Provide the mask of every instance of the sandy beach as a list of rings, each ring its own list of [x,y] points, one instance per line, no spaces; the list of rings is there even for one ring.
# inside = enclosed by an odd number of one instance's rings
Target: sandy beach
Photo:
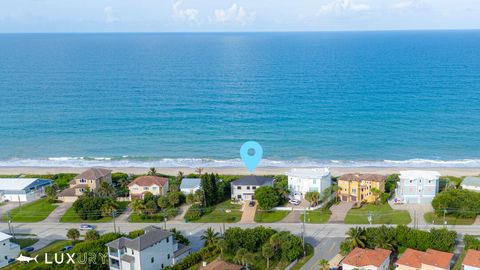
[[[383,167],[330,167],[333,176],[338,176],[347,173],[367,173],[390,174],[397,173],[402,170],[434,170],[439,172],[443,175],[454,176],[467,176],[480,175],[480,168],[419,168],[417,167],[413,168],[403,167],[405,168],[393,167],[389,168]],[[85,167],[0,167],[0,175],[42,174],[73,173],[79,173],[86,169]],[[243,175],[250,174],[246,168],[218,168],[210,167],[208,168],[204,168],[203,172],[234,175]],[[157,167],[157,172],[168,175],[176,175],[180,171],[184,172],[185,174],[194,173],[196,168],[185,168]],[[257,168],[254,173],[260,175],[284,174],[291,168],[269,167]],[[147,172],[149,168],[143,167],[109,167],[115,172],[122,172],[132,174],[143,174]]]

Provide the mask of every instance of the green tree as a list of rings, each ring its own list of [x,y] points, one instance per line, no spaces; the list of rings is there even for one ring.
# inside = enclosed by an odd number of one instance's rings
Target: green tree
[[[203,204],[204,202],[204,193],[203,189],[199,189],[194,192],[194,200],[195,202]]]
[[[119,207],[117,202],[110,198],[107,198],[103,203],[100,209],[102,213],[102,216],[106,217],[107,216],[111,216],[112,214],[113,213],[118,210]]]
[[[102,182],[98,190],[98,195],[101,197],[110,197],[114,196],[115,192],[113,188],[110,184],[106,182]]]
[[[319,200],[320,200],[320,193],[316,191],[310,191],[305,193],[305,199],[311,204],[309,205],[313,207],[317,205]]]
[[[80,236],[80,232],[76,229],[72,228],[67,231],[66,237],[71,240],[74,241],[78,240]]]
[[[190,243],[190,241],[179,231],[175,229],[177,228],[173,228],[169,231],[173,233],[173,238],[180,243],[184,245],[189,245]]]
[[[213,228],[209,227],[204,232],[201,237],[201,241],[202,239],[204,242],[204,247],[214,245],[216,241],[217,241],[219,237],[219,233],[214,231]]]
[[[319,268],[320,266],[319,270],[329,270],[330,268],[330,266],[328,260],[324,259],[323,259],[319,261]]]
[[[380,195],[383,193],[377,188],[373,187],[372,189],[371,187],[371,192],[372,194],[375,198],[375,204],[378,204],[380,197]]]
[[[202,189],[204,192],[206,206],[212,206],[216,204],[218,200],[218,195],[217,182],[216,175],[212,173],[213,174],[206,174],[202,175],[201,180],[201,185]]]
[[[271,269],[270,268],[270,260],[275,254],[275,252],[271,245],[268,243],[267,243],[262,246],[262,255],[267,261],[267,270]]]
[[[85,240],[88,241],[98,240],[100,236],[98,232],[99,231],[94,230],[90,230],[86,232],[85,236]]]
[[[194,194],[190,193],[186,195],[186,200],[187,204],[192,204],[196,201],[195,200]]]
[[[157,171],[155,167],[151,167],[148,172],[147,174],[151,176],[155,176],[157,175]]]
[[[177,174],[176,179],[179,183],[180,182],[182,181],[184,177],[184,173],[181,171],[180,170]]]
[[[58,191],[59,191],[59,188],[57,184],[52,184],[52,185],[45,187],[45,193],[47,197],[50,202],[54,202],[56,200]]]
[[[352,227],[354,228],[350,228],[347,232],[347,236],[346,240],[350,243],[350,246],[352,249],[356,247],[364,248],[366,244],[367,239],[365,235],[365,229],[364,229],[360,227]]]
[[[219,239],[216,243],[217,246],[220,251],[221,260],[222,259],[224,259],[224,255],[227,250],[228,250],[228,246],[226,241],[223,239]]]
[[[136,213],[138,213],[145,208],[145,206],[142,200],[138,199],[134,199],[130,204],[130,208]]]
[[[169,198],[168,200],[167,196],[160,196],[157,202],[158,206],[162,209],[164,209],[168,207],[169,203]]]
[[[156,213],[158,209],[156,204],[155,201],[151,200],[145,203],[145,212],[146,210],[147,214],[152,215]]]
[[[264,186],[260,187],[255,190],[254,197],[258,202],[259,207],[264,210],[269,210],[279,205],[280,201],[280,195],[278,194],[276,189],[270,186]]]
[[[169,192],[167,196],[169,204],[173,207],[179,204],[180,200],[180,195],[181,195],[179,191],[174,191],[176,192]]]

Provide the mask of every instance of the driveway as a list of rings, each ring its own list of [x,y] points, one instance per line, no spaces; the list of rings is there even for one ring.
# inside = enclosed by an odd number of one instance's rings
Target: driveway
[[[74,204],[70,202],[62,202],[64,203],[59,203],[57,208],[54,209],[50,214],[43,222],[50,223],[56,223],[60,222],[61,217],[65,214],[65,212]]]
[[[15,208],[19,206],[18,202],[8,202],[4,205],[0,206],[0,223],[4,214],[5,215],[8,211],[10,211]]]
[[[416,225],[421,226],[428,225],[424,218],[424,214],[434,211],[433,207],[429,204],[395,204],[390,201],[389,203],[393,210],[404,210],[408,211],[412,219],[411,225],[412,224],[413,224],[415,219],[417,220]]]
[[[245,201],[242,207],[243,213],[242,212],[242,217],[239,223],[252,223],[256,222],[254,220],[257,207],[258,204],[255,200],[255,204],[253,207],[249,206],[249,201]]]
[[[298,223],[302,222],[300,220],[301,215],[305,212],[304,211],[296,210],[292,210],[294,211],[290,211],[290,213],[280,222],[285,223]]]
[[[306,242],[310,244],[314,247],[314,254],[310,260],[304,265],[299,269],[304,270],[308,270],[319,269],[318,264],[320,260],[325,259],[329,261],[339,253],[340,242],[345,238],[337,237],[323,237],[319,241],[312,238],[306,238]]]
[[[353,207],[354,203],[352,202],[340,202],[339,204],[331,206],[330,209],[332,213],[332,214],[329,220],[329,223],[344,223],[344,220],[349,210]]]

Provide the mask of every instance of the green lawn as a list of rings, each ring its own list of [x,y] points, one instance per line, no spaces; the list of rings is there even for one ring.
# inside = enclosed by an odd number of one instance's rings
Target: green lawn
[[[105,217],[101,217],[100,219],[96,220],[84,220],[80,218],[76,212],[75,212],[73,207],[70,207],[61,218],[59,222],[72,223],[80,223],[84,222],[95,223],[108,222],[112,221],[112,217],[111,216]],[[129,202],[118,202],[119,206],[119,210],[117,214],[117,216],[121,214],[127,207]]]
[[[285,218],[290,212],[291,211],[283,211],[285,210],[277,211],[267,211],[257,210],[255,214],[255,216],[254,221],[258,223],[273,223],[278,222]]]
[[[197,220],[190,222],[199,223],[218,223],[222,222],[229,223],[233,223],[238,222],[241,218],[242,214],[241,209],[241,204],[234,204],[227,200],[227,201],[217,204],[211,212],[205,214]]]
[[[445,221],[446,219],[448,225],[471,225],[475,222],[475,218],[459,218],[452,216],[448,216],[448,214],[445,218]],[[435,224],[442,225],[444,221],[443,220],[443,215],[438,216],[433,212],[429,212],[424,215],[425,221],[431,224]]]
[[[408,224],[412,221],[408,211],[404,210],[394,210],[387,204],[376,205],[372,204],[366,204],[360,208],[352,209],[349,211],[344,221],[347,224],[369,224],[368,217],[371,213],[373,224]]]
[[[458,258],[456,262],[452,268],[452,270],[461,270],[463,268],[462,265],[463,260],[466,255],[466,251],[464,249]]]
[[[38,222],[43,220],[48,217],[48,215],[58,206],[48,202],[47,198],[42,198],[33,202],[22,204],[22,206],[16,208],[10,211],[10,217],[13,222]],[[7,215],[3,215],[2,219],[5,223],[7,220]]]
[[[44,254],[47,253],[52,254],[56,252],[59,252],[63,247],[68,245],[72,245],[72,242],[68,240],[56,240],[51,243],[43,248],[32,252],[30,257],[34,257],[38,255],[38,260],[39,262],[43,262]],[[40,264],[35,263],[31,263],[27,264],[16,262],[1,269],[4,270],[24,270],[45,269],[49,269],[43,264],[41,265],[45,266],[45,268],[41,268]],[[53,255],[49,256],[51,258],[53,258]]]
[[[328,222],[329,219],[331,215],[331,213],[329,210],[317,209],[318,210],[307,211],[307,213],[306,222],[309,223],[319,224]],[[304,215],[303,213],[300,217],[300,222],[303,222],[304,220]]]
[[[11,238],[10,241],[19,245],[21,249],[22,248],[31,246],[40,240],[37,238]]]

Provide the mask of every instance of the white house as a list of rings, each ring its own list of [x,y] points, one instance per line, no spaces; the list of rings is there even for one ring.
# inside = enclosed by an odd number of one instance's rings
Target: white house
[[[272,178],[262,177],[251,175],[231,182],[231,198],[234,200],[253,200],[253,196],[256,189],[262,186],[273,186],[274,179]]]
[[[150,226],[145,229],[145,233],[134,239],[122,237],[106,244],[108,248],[109,264],[110,270],[158,270],[174,264],[178,262],[190,253],[190,247],[177,243],[174,239],[172,233],[155,226]]]
[[[462,189],[464,189],[474,191],[480,191],[480,177],[475,177],[469,176],[464,179],[461,184]]]
[[[0,232],[0,268],[5,266],[8,264],[8,260],[14,258],[15,258],[19,255],[20,251],[20,245],[16,244],[9,241],[13,237],[7,234]]]
[[[408,171],[401,171],[399,176],[400,180],[398,183],[396,190],[396,200],[400,201],[404,203],[410,203],[427,204],[431,202],[439,190],[439,181],[440,173],[433,171],[410,170]]]
[[[357,247],[350,252],[342,261],[342,268],[345,270],[351,270],[355,269],[364,270],[389,270],[391,251],[379,248],[371,249],[363,249]]]
[[[36,178],[0,178],[0,201],[5,201],[5,200],[18,202],[19,201],[23,202],[27,202],[35,200],[45,195],[44,191],[45,187],[52,184],[51,180]]]
[[[304,199],[305,193],[312,191],[316,191],[321,194],[325,189],[331,186],[331,176],[330,172],[328,168],[316,168],[312,169],[302,168],[295,168],[287,172],[288,178],[288,186],[290,193],[294,198],[299,200]]]
[[[469,249],[471,250],[468,250],[462,262],[462,269],[465,270],[480,270],[480,252],[479,250],[475,250]]]
[[[189,194],[194,193],[201,188],[201,179],[199,178],[183,178],[180,187],[180,191],[186,195]]]

